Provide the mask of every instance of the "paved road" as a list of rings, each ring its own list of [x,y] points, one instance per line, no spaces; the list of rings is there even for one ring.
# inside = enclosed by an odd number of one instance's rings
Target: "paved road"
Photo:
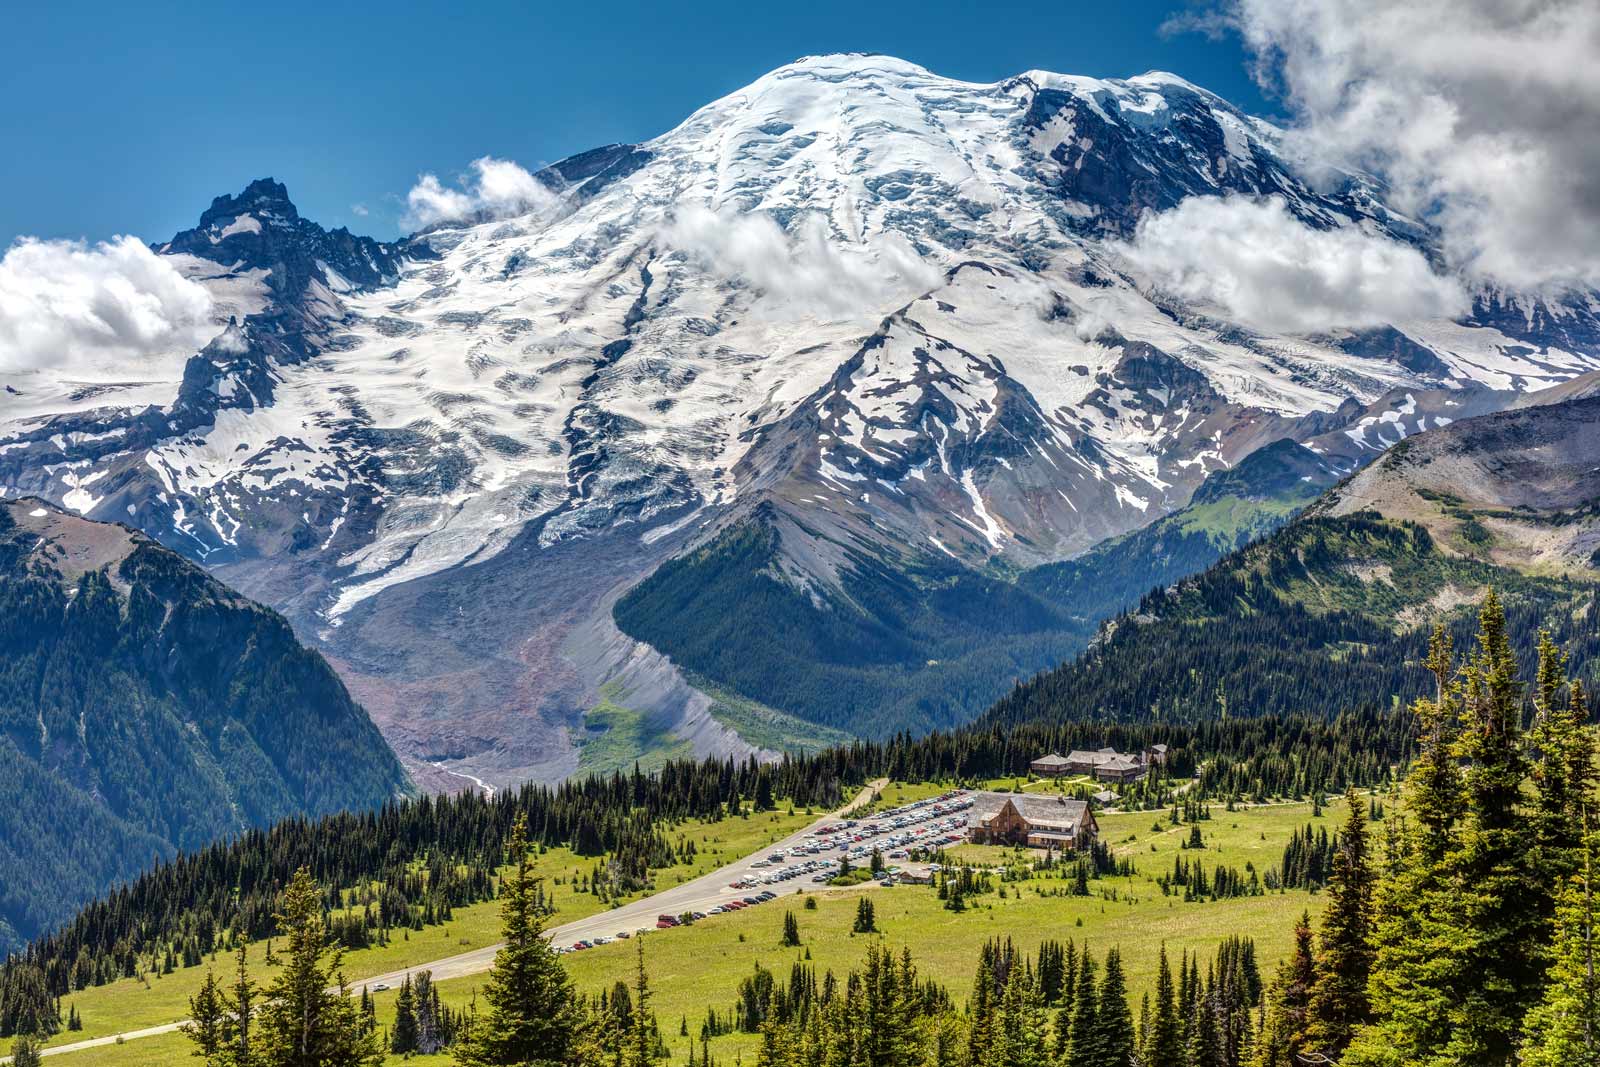
[[[762,873],[751,868],[756,861],[778,848],[786,849],[814,832],[817,827],[858,809],[887,784],[887,779],[880,779],[867,786],[848,804],[780,841],[768,845],[717,870],[614,909],[546,930],[546,934],[556,945],[570,945],[579,940],[645,929],[654,930],[658,915],[702,911],[729,900],[749,895],[749,890],[737,891],[728,887],[744,875]],[[353,985],[351,992],[382,985],[397,987],[408,974],[429,969],[435,982],[489,971],[500,945],[496,944],[432,962],[361,979]],[[182,1020],[125,1033],[44,1048],[41,1054],[51,1056],[115,1044],[119,1038],[128,1041],[174,1032],[188,1020]],[[824,888],[805,881],[806,891]],[[11,1056],[0,1057],[0,1064],[10,1064]]]

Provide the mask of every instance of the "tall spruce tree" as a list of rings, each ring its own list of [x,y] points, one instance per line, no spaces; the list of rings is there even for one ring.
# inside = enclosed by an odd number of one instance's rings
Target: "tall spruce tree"
[[[541,879],[534,873],[528,853],[526,817],[518,814],[508,841],[508,860],[512,867],[501,884],[502,947],[498,952],[482,993],[488,1010],[472,1023],[470,1034],[455,1056],[462,1067],[507,1067],[511,1065],[554,1067],[575,1062],[585,1019],[566,972],[543,934]]]
[[[11,1057],[11,1067],[42,1067],[42,1056],[41,1045],[37,1037],[30,1033],[19,1033],[13,1043]]]
[[[1184,1052],[1182,1034],[1182,1026],[1174,980],[1164,943],[1159,950],[1156,984],[1150,1024],[1145,1039],[1142,1060],[1144,1067],[1184,1067]]]
[[[1310,999],[1307,1043],[1311,1049],[1332,1061],[1338,1061],[1358,1028],[1369,1020],[1370,1010],[1367,987],[1374,954],[1372,935],[1374,886],[1369,854],[1365,803],[1351,790],[1346,793],[1347,816],[1337,841],[1328,886],[1328,901],[1324,910],[1314,984]]]
[[[208,969],[206,977],[197,993],[189,998],[190,1020],[179,1029],[194,1045],[193,1054],[208,1067],[221,1067],[227,1062],[225,1058],[228,1048],[226,1025],[229,1016],[225,991],[213,971]]]
[[[419,1044],[418,1025],[416,1010],[416,1001],[411,977],[407,975],[403,980],[396,1001],[396,1017],[390,1033],[390,1051],[396,1054],[405,1055],[417,1052]]]
[[[1126,991],[1126,984],[1119,948],[1113,947],[1107,952],[1104,975],[1098,992],[1097,1045],[1102,1063],[1108,1067],[1133,1067],[1136,1051],[1136,1037]]]
[[[320,891],[307,869],[299,868],[286,889],[277,922],[287,941],[287,957],[277,978],[263,991],[256,1040],[260,1043],[255,1062],[266,1067],[377,1067],[384,1059],[383,1049],[362,1018],[357,1003],[346,996],[340,966],[342,951],[330,942],[323,916]]]
[[[1518,1060],[1525,1067],[1600,1067],[1600,972],[1600,902],[1597,897],[1594,838],[1589,837],[1582,851],[1581,866],[1562,889],[1556,916],[1556,932],[1552,967],[1542,1000],[1528,1012],[1524,1026],[1524,1044]]]
[[[1098,992],[1092,953],[1086,949],[1080,953],[1080,971],[1075,986],[1065,1067],[1101,1067],[1104,1057],[1100,1042],[1101,1034],[1099,1015]]]
[[[1528,793],[1530,769],[1522,728],[1524,696],[1500,598],[1491,590],[1480,607],[1478,646],[1458,675],[1450,677],[1448,643],[1436,635],[1428,664],[1440,681],[1437,699],[1417,702],[1422,755],[1407,784],[1407,805],[1417,822],[1391,875],[1379,886],[1375,940],[1377,949],[1369,986],[1374,1023],[1358,1031],[1342,1062],[1348,1067],[1449,1064],[1459,1067],[1504,1067],[1514,1061],[1526,1012],[1542,995],[1548,939],[1547,892],[1537,869],[1539,833]],[[1449,729],[1439,720],[1448,711],[1458,711],[1459,727],[1449,752],[1459,764],[1452,773],[1438,745]]]
[[[1306,1045],[1312,993],[1316,979],[1312,932],[1309,914],[1303,913],[1295,926],[1293,950],[1280,964],[1266,997],[1264,1016],[1253,1062],[1256,1067],[1302,1067],[1301,1053]]]

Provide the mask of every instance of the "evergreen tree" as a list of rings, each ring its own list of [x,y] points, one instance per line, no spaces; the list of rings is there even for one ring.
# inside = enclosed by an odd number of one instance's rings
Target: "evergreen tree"
[[[1227,1067],[1223,1053],[1223,1045],[1214,999],[1210,991],[1201,990],[1195,998],[1190,1009],[1191,1013],[1186,1035],[1186,1067]]]
[[[1144,1067],[1184,1067],[1184,1052],[1182,1038],[1182,1024],[1177,1003],[1174,980],[1164,943],[1160,948],[1154,1001],[1150,1024],[1145,1037],[1142,1060]]]
[[[248,947],[241,938],[235,954],[236,962],[234,981],[225,1001],[225,1016],[223,1022],[223,1036],[228,1049],[224,1062],[231,1067],[253,1067],[257,1062],[254,1043],[255,1037],[254,1023],[259,1011],[257,986],[248,971]]]
[[[632,1024],[628,1032],[623,1063],[627,1067],[649,1067],[659,1059],[658,1048],[659,1038],[653,1013],[649,1010],[649,1003],[653,995],[649,989],[644,957],[644,945],[641,937],[635,941],[636,953],[635,983],[632,992]]]
[[[1522,735],[1523,695],[1500,598],[1491,590],[1480,608],[1477,650],[1459,674],[1452,677],[1448,644],[1436,636],[1428,662],[1438,681],[1436,699],[1417,704],[1423,754],[1408,784],[1408,807],[1419,825],[1405,837],[1392,874],[1379,886],[1374,959],[1369,987],[1374,1023],[1360,1030],[1343,1060],[1347,1067],[1448,1063],[1457,1067],[1499,1067],[1511,1063],[1523,1034],[1523,1015],[1541,998],[1545,968],[1547,893],[1536,867],[1541,831],[1528,809],[1529,764]],[[1467,767],[1451,771],[1438,747],[1448,729],[1440,722],[1447,711],[1457,711],[1459,727],[1449,753]],[[1549,701],[1557,686],[1547,652],[1537,702]]]
[[[1067,1053],[1063,1067],[1102,1067],[1104,1056],[1100,1043],[1101,1033],[1099,1018],[1098,993],[1092,954],[1086,950],[1081,953],[1079,975],[1075,984]]]
[[[1582,865],[1563,888],[1556,916],[1556,934],[1551,971],[1542,1000],[1529,1011],[1524,1026],[1524,1044],[1518,1061],[1525,1067],[1600,1067],[1600,923],[1600,904],[1596,898],[1593,837],[1584,847]]]
[[[782,945],[786,947],[798,947],[801,943],[798,921],[792,910],[785,913],[782,941]]]
[[[498,952],[482,993],[488,1008],[483,1018],[475,1020],[456,1060],[465,1067],[499,1067],[503,1065],[536,1065],[550,1067],[573,1062],[584,1020],[569,979],[543,933],[540,880],[532,869],[528,853],[525,817],[519,814],[509,839],[509,860],[514,869],[503,879],[501,911],[504,945]]]
[[[430,1055],[438,1052],[445,1044],[441,1023],[442,1008],[437,990],[432,983],[431,971],[423,970],[416,973],[414,986],[416,1009],[416,1050],[419,1054]]]
[[[41,1067],[42,1063],[41,1047],[37,1038],[29,1033],[22,1033],[17,1036],[12,1049],[11,1067]]]
[[[1542,980],[1542,886],[1531,868],[1530,839],[1522,815],[1523,790],[1529,772],[1521,735],[1522,691],[1500,600],[1491,589],[1480,611],[1479,648],[1464,672],[1465,725],[1459,751],[1470,763],[1466,776],[1468,815],[1458,850],[1449,859],[1455,892],[1449,896],[1451,935],[1447,952],[1456,963],[1458,982],[1453,992],[1458,1001],[1444,1055],[1465,1066],[1497,1067],[1511,1061],[1521,1030],[1522,1013],[1537,999]]]
[[[418,1050],[419,1038],[415,996],[410,976],[408,975],[403,979],[396,1001],[396,1018],[390,1034],[390,1051],[396,1054],[407,1055]]]
[[[1104,975],[1098,992],[1097,1045],[1100,1062],[1108,1067],[1132,1067],[1136,1051],[1136,1040],[1132,1017],[1126,995],[1126,984],[1119,950],[1114,947],[1107,952]]]
[[[1306,1045],[1312,992],[1316,978],[1312,944],[1313,939],[1309,915],[1303,913],[1295,926],[1293,951],[1280,964],[1264,1006],[1264,1018],[1254,1060],[1256,1067],[1300,1067],[1302,1051]]]
[[[346,996],[339,967],[343,952],[330,943],[322,912],[321,893],[307,869],[301,868],[285,890],[278,922],[289,947],[281,973],[264,991],[256,1038],[259,1043],[258,1062],[264,1067],[376,1067],[383,1062],[383,1050],[362,1019],[357,1004]]]
[[[194,1045],[193,1055],[203,1061],[207,1067],[222,1067],[228,1048],[226,1026],[229,1016],[225,993],[214,972],[209,970],[197,994],[189,998],[190,1021],[179,1029]]]
[[[1367,985],[1372,963],[1373,879],[1369,857],[1365,805],[1351,789],[1346,795],[1348,814],[1334,854],[1309,1011],[1308,1047],[1335,1062],[1347,1047],[1357,1027],[1369,1020]]]
[[[853,927],[854,933],[871,933],[876,931],[874,906],[870,898],[863,895],[859,900]]]

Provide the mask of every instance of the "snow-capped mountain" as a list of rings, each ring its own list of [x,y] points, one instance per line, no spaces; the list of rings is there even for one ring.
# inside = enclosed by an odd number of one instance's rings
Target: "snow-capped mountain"
[[[217,336],[203,350],[110,382],[27,375],[0,397],[0,485],[140,527],[289,614],[331,657],[411,767],[501,783],[582,767],[583,712],[606,700],[642,713],[641,735],[711,752],[748,749],[664,658],[616,631],[608,611],[617,594],[672,555],[756,514],[784,516],[787,578],[844,591],[855,554],[935,558],[994,572],[1067,558],[1182,506],[1207,475],[1288,436],[1351,468],[1407,433],[1488,409],[1600,366],[1600,302],[1481,293],[1469,317],[1312,337],[1263,334],[1155,289],[1118,251],[1143,215],[1200,195],[1276,196],[1311,227],[1355,226],[1430,249],[1427,229],[1385,206],[1381,185],[1359,173],[1307,183],[1276,128],[1169,74],[1106,81],[1033,71],[991,85],[952,81],[892,57],[812,57],[774,71],[646,144],[603,146],[539,172],[546,195],[507,218],[487,213],[388,245],[300,219],[283,187],[267,179],[213,203],[194,228],[155,248],[214,296]]]

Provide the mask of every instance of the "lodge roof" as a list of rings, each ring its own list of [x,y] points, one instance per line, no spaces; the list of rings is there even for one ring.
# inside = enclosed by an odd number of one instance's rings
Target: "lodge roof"
[[[1085,801],[1054,795],[1042,795],[995,793],[984,792],[975,795],[973,807],[969,811],[968,826],[975,828],[985,825],[1009,803],[1013,805],[1019,814],[1032,828],[1056,828],[1071,830],[1081,824],[1089,808]]]

